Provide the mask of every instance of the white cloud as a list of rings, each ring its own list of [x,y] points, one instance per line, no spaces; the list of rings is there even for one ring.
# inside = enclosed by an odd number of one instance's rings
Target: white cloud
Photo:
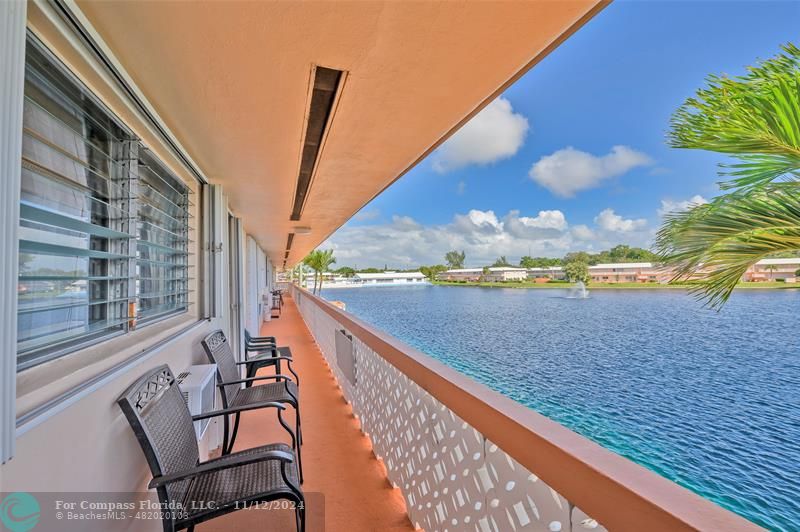
[[[658,214],[661,216],[671,213],[675,213],[687,210],[692,206],[708,203],[707,199],[700,195],[695,195],[687,200],[679,201],[668,199],[661,199],[661,206],[658,210]]]
[[[392,227],[400,231],[405,231],[407,232],[420,230],[421,226],[412,218],[408,216],[403,216],[393,215],[392,220]]]
[[[433,155],[433,169],[442,174],[472,164],[487,164],[513,156],[522,146],[529,127],[527,118],[520,114],[514,112],[510,102],[502,97],[490,103],[442,145]]]
[[[457,185],[457,193],[458,195],[462,195],[465,193],[466,189],[466,184],[464,181],[460,181]]]
[[[590,241],[596,238],[595,232],[586,225],[581,224],[573,227],[572,230],[572,234],[577,240],[584,241]]]
[[[600,229],[610,232],[619,233],[625,233],[640,230],[646,227],[647,223],[647,219],[625,219],[621,216],[615,213],[614,209],[608,208],[599,213],[594,220]]]
[[[596,225],[571,225],[561,210],[542,210],[535,214],[523,215],[515,209],[502,216],[491,210],[485,211],[474,209],[462,214],[456,214],[449,223],[425,225],[407,216],[393,216],[391,222],[373,225],[347,225],[335,233],[321,248],[333,248],[339,265],[364,267],[388,265],[392,267],[413,267],[425,264],[442,263],[445,252],[452,249],[465,250],[468,266],[480,266],[492,263],[498,256],[504,255],[514,262],[524,255],[560,257],[570,251],[584,250],[597,251],[622,243],[648,247],[654,235],[644,219],[624,219],[611,209],[606,209],[596,217]]]
[[[357,213],[353,218],[358,221],[369,221],[377,219],[380,215],[380,211],[377,209],[373,209],[369,210],[362,210]]]
[[[557,151],[552,154],[543,157],[532,166],[529,172],[529,177],[535,182],[546,188],[559,197],[571,197],[580,191],[598,186],[602,181],[624,174],[634,168],[651,164],[652,160],[645,154],[626,146],[614,146],[609,154],[598,156],[569,147]]]

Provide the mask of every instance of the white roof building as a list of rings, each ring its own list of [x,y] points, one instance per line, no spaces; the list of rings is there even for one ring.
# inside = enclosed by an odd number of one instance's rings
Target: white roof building
[[[363,280],[373,280],[396,279],[423,279],[426,277],[420,272],[396,272],[386,271],[388,272],[372,273],[356,273],[355,276]]]

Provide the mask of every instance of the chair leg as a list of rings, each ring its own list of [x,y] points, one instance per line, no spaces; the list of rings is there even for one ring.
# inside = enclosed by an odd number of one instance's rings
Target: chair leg
[[[301,484],[303,483],[303,474],[301,452],[302,439],[301,434],[300,416],[299,411],[299,406],[295,406],[296,418],[296,429],[298,436],[298,444],[296,450],[296,454],[298,461],[298,468],[299,476]]]
[[[299,410],[300,409],[299,405],[299,401],[298,400],[298,405],[296,407],[296,422],[298,438],[299,445],[303,445],[303,440],[302,429],[301,418]]]
[[[296,504],[295,510],[296,518],[296,528],[298,532],[305,532],[305,508],[304,501]]]
[[[237,435],[240,418],[240,413],[236,413],[235,416],[234,428],[233,429],[228,450],[226,454],[230,454],[233,448],[235,440]]]
[[[292,449],[296,451],[297,444],[296,435],[282,417],[280,409],[278,409],[277,414],[279,422],[283,427],[289,434],[291,438],[292,444]]]
[[[226,455],[227,453],[229,434],[229,423],[228,414],[223,416],[223,422],[224,430],[222,448],[222,455]]]
[[[290,435],[292,443],[291,446],[294,451],[297,458],[299,479],[302,485],[303,481],[303,477],[302,462],[299,443],[295,433],[283,419],[281,414],[281,410],[279,408],[277,411],[278,418],[280,423],[284,428]]]

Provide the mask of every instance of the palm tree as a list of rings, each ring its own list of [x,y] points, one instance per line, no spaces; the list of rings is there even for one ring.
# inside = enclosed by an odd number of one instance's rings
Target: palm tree
[[[322,274],[328,270],[330,266],[337,261],[333,255],[333,249],[324,251],[322,250],[315,250],[303,259],[303,263],[311,268],[314,272],[314,286],[312,292],[315,294],[321,291],[323,279],[322,278]]]
[[[493,263],[492,267],[510,267],[512,266],[508,261],[505,256],[501,256]]]
[[[461,252],[454,250],[447,252],[445,256],[445,261],[450,269],[456,269],[463,268],[465,260],[465,252],[462,250]]]
[[[770,273],[768,277],[770,281],[774,281],[774,273],[777,269],[777,266],[773,265],[769,265],[765,266],[765,269],[770,272]]]
[[[724,304],[748,268],[763,258],[777,253],[800,250],[800,49],[789,43],[778,56],[750,68],[746,75],[734,78],[709,77],[707,88],[698,91],[696,97],[688,99],[674,114],[668,139],[672,147],[713,151],[735,157],[736,163],[722,166],[721,174],[730,179],[719,185],[726,192],[708,203],[694,206],[686,211],[666,216],[656,238],[656,248],[662,261],[676,269],[675,279],[700,278],[692,290],[711,307],[718,308]]]

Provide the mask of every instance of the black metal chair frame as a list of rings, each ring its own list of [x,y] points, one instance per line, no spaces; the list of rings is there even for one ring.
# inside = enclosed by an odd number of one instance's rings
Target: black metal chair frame
[[[293,432],[281,416],[282,409],[277,410],[278,421],[289,434],[292,442],[292,448],[296,453],[301,484],[303,480],[302,460],[300,447],[302,443],[302,429],[298,394],[291,390],[289,383],[294,383],[291,377],[281,374],[240,378],[238,366],[253,364],[260,361],[256,358],[240,362],[236,361],[229,343],[222,329],[213,332],[206,336],[201,342],[210,362],[216,365],[217,385],[219,389],[224,409],[229,409],[242,389],[241,384],[251,387],[255,382],[257,386],[279,386],[282,382],[285,393],[288,397],[278,401],[291,405],[295,411],[295,428]],[[240,412],[235,412],[233,428],[230,432],[228,415],[224,417],[223,430],[223,456],[231,453],[237,436],[240,419]],[[271,356],[272,360],[279,359],[291,362],[291,357]],[[257,381],[268,381],[277,381],[269,384],[257,384]],[[247,406],[249,403],[237,407]]]
[[[267,407],[283,410],[285,406],[278,403],[264,403],[224,409],[192,416],[172,373],[167,365],[160,365],[139,378],[120,396],[117,402],[131,426],[142,449],[153,477],[147,488],[156,490],[164,511],[162,521],[165,532],[187,529],[193,531],[195,525],[256,503],[287,499],[295,504],[295,519],[298,532],[305,531],[305,499],[302,490],[291,478],[300,478],[294,454],[286,444],[272,444],[227,455],[203,462],[199,462],[199,451],[193,422],[220,416],[227,418],[231,414]],[[224,501],[216,501],[213,505],[191,498],[196,492],[229,493],[224,483],[236,484],[237,473],[240,481],[237,487],[246,491]],[[257,466],[270,461],[279,462],[282,486]],[[265,491],[250,487],[260,482],[266,482],[269,486],[271,480],[272,488]],[[198,509],[195,513],[182,515],[185,509]],[[216,476],[220,472],[229,470],[229,474]]]

